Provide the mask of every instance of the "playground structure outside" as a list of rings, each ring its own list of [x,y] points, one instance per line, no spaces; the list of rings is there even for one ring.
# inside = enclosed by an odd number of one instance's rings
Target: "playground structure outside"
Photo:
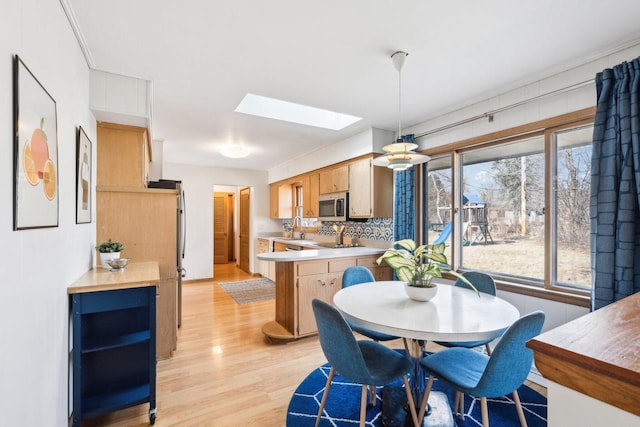
[[[541,238],[526,238],[511,236],[507,237],[493,236],[491,241],[481,238],[474,241],[465,240],[466,244],[463,246],[462,267],[468,269],[473,269],[527,278],[542,280],[544,276],[544,244]],[[558,282],[584,289],[589,289],[591,285],[590,252],[588,248],[572,248],[564,247],[558,249]],[[433,242],[439,239],[447,245],[446,255],[451,261],[451,251],[450,230],[443,229],[442,231],[429,230],[428,241]],[[466,230],[463,234],[467,238],[470,234]]]

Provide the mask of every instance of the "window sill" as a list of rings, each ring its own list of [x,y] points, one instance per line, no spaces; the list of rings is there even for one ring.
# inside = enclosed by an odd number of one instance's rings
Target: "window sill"
[[[588,295],[580,294],[553,289],[549,289],[518,283],[510,282],[500,279],[495,279],[497,289],[503,291],[544,299],[587,308],[590,308],[590,298]],[[452,280],[456,280],[455,276],[444,273],[442,277]]]

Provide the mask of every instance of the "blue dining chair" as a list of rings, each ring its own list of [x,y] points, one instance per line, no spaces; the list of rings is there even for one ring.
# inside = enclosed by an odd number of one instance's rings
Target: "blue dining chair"
[[[374,282],[375,278],[370,270],[363,266],[353,266],[348,268],[343,272],[342,285],[343,288],[367,282]],[[348,323],[352,330],[375,341],[388,341],[398,339],[399,337],[378,332],[362,327],[351,322]]]
[[[383,386],[402,376],[414,426],[418,426],[415,406],[408,380],[408,374],[413,371],[414,365],[409,359],[397,352],[377,342],[367,340],[357,341],[351,329],[339,311],[329,304],[318,299],[313,299],[312,306],[318,329],[318,334],[321,347],[331,367],[317,416],[315,426],[318,426],[324,409],[333,377],[336,370],[342,376],[351,381],[362,385],[360,415],[360,427],[365,426],[365,421],[368,386]]]
[[[462,393],[480,398],[483,426],[489,426],[488,417],[487,398],[493,398],[512,393],[521,426],[527,426],[517,390],[523,383],[529,374],[533,360],[533,351],[525,346],[526,342],[540,333],[544,324],[545,314],[541,311],[536,311],[520,318],[508,328],[489,356],[468,348],[449,348],[422,358],[419,365],[429,373],[427,386],[420,405],[419,417],[423,416],[434,379],[437,378],[456,390],[458,395]],[[454,403],[454,414],[458,408]]]
[[[495,282],[492,277],[485,273],[473,271],[467,271],[461,275],[474,285],[479,292],[495,296],[497,292]],[[447,347],[457,347],[472,348],[482,346],[484,345],[487,352],[490,356],[491,350],[489,343],[495,339],[489,339],[485,340],[460,342],[446,342],[436,341],[437,344]],[[472,289],[465,282],[458,278],[455,282],[454,286]]]

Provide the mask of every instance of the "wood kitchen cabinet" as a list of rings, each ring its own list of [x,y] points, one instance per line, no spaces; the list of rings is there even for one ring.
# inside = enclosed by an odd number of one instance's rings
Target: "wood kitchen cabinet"
[[[372,273],[376,281],[384,281],[393,280],[393,270],[387,265],[383,261],[382,265],[378,265],[376,262],[377,257],[372,257],[368,256],[366,257],[361,257],[357,258],[356,263],[359,266],[363,266],[369,269]]]
[[[317,218],[319,213],[319,173],[313,173],[304,176],[302,180],[303,194],[304,217],[309,218]]]
[[[293,208],[293,197],[292,188],[289,183],[274,183],[270,185],[270,218],[277,219],[283,219],[292,218]]]
[[[133,262],[157,261],[159,265],[160,279],[158,286],[158,298],[156,306],[157,324],[157,354],[159,359],[169,358],[177,345],[177,228],[178,195],[176,190],[144,189],[137,191],[102,190],[97,192],[97,241],[105,241],[110,238],[122,242],[125,246],[121,256],[131,258]]]
[[[97,128],[97,137],[98,141],[97,148],[97,186],[146,188],[149,177],[149,164],[151,160],[151,154],[147,130],[141,127],[99,122]]]
[[[346,192],[349,188],[349,165],[344,165],[342,166],[334,167],[328,170],[320,172],[319,177],[319,194],[326,194],[338,192]]]
[[[353,218],[389,218],[393,217],[393,172],[390,168],[376,167],[371,164],[371,158],[365,158],[349,164],[349,216]]]
[[[317,328],[312,308],[312,299],[317,298],[332,304],[333,297],[342,287],[342,277],[345,270],[350,266],[363,265],[370,267],[374,265],[376,280],[388,280],[391,275],[391,269],[387,266],[377,266],[375,262],[377,255],[369,256],[335,258],[318,260],[283,262],[276,262],[276,320],[265,324],[262,330],[264,334],[271,338],[278,339],[291,339],[316,334]]]
[[[177,190],[146,188],[150,155],[146,129],[142,128],[101,122],[98,126],[97,190],[96,195],[96,241],[101,242],[110,239],[121,242],[126,246],[121,256],[131,258],[133,262],[154,261],[159,262],[160,278],[158,286],[158,298],[156,306],[157,328],[157,356],[161,359],[169,358],[177,345],[178,312],[177,307],[177,235],[178,195]]]

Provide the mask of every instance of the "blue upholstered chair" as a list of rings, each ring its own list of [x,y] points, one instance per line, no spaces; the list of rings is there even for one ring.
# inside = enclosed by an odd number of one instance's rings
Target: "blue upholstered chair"
[[[337,370],[341,376],[355,383],[362,384],[361,399],[360,426],[364,426],[367,402],[367,386],[383,386],[402,376],[414,426],[418,425],[415,406],[407,376],[414,368],[413,364],[409,359],[395,351],[379,343],[367,340],[357,341],[350,327],[337,309],[323,301],[314,298],[312,305],[318,329],[318,335],[322,349],[331,367],[317,416],[315,426],[319,425],[334,374]]]
[[[375,278],[369,269],[363,266],[353,266],[346,269],[343,274],[342,283],[343,288],[367,282],[374,282]],[[386,341],[398,339],[398,337],[370,330],[366,328],[356,325],[351,322],[348,322],[352,330],[375,341]]]
[[[473,271],[463,273],[463,276],[476,287],[479,292],[488,294],[494,296],[496,295],[496,284],[492,277],[485,273]],[[436,341],[437,344],[447,347],[459,347],[472,348],[481,346],[485,346],[488,355],[492,354],[489,344],[493,339],[485,340],[462,342],[442,342]],[[459,279],[457,279],[453,285],[456,286],[471,289],[466,283]]]
[[[495,347],[493,353],[489,356],[468,348],[449,348],[425,357],[420,361],[420,365],[429,373],[427,387],[420,406],[419,417],[424,413],[434,377],[452,387],[458,392],[454,406],[454,414],[458,408],[457,402],[458,396],[462,393],[481,398],[481,409],[484,426],[488,426],[488,419],[487,398],[493,398],[512,393],[520,421],[522,427],[526,427],[526,422],[517,391],[529,374],[533,360],[533,352],[525,346],[526,342],[540,333],[545,319],[545,314],[539,310],[522,317],[509,327]]]

